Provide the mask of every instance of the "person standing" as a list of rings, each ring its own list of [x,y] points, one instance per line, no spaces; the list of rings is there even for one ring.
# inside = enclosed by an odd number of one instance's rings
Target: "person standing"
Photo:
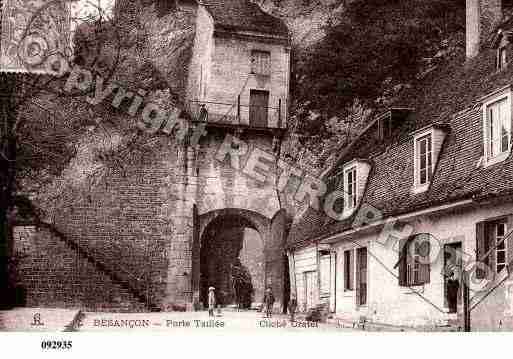
[[[271,289],[269,286],[266,290],[264,297],[264,300],[263,300],[265,308],[266,318],[271,318],[272,314],[272,311],[275,299]]]
[[[457,313],[457,308],[459,292],[460,283],[458,273],[455,269],[449,273],[447,280],[447,302],[449,310],[449,313]]]
[[[214,287],[209,287],[208,300],[208,307],[209,317],[213,317],[216,304],[215,289]]]
[[[292,296],[290,300],[289,299],[288,309],[290,317],[290,321],[293,322],[295,321],[295,314],[297,307],[297,300],[295,296]]]

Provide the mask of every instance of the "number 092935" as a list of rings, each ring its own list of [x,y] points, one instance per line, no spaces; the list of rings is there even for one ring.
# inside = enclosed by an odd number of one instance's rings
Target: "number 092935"
[[[41,342],[41,348],[44,350],[68,350],[72,348],[72,341],[61,341],[47,340]]]

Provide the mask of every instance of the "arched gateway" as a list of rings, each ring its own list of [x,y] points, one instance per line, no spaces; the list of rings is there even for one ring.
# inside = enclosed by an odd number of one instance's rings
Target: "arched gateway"
[[[262,301],[263,290],[270,285],[276,298],[276,308],[284,310],[284,303],[288,302],[289,285],[286,280],[287,264],[284,251],[284,238],[286,219],[284,210],[280,210],[271,218],[250,210],[231,208],[225,208],[211,211],[200,215],[194,209],[194,236],[192,254],[192,282],[193,302],[197,308],[201,308],[206,298],[207,289],[210,285],[216,287],[218,299],[221,305],[229,305],[238,303],[245,307]]]

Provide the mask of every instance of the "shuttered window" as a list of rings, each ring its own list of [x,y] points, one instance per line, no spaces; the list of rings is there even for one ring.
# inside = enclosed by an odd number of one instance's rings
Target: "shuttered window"
[[[399,285],[404,286],[414,286],[426,284],[430,282],[430,268],[429,259],[430,253],[429,234],[420,234],[409,238],[405,243],[401,245],[399,264]]]
[[[352,290],[354,289],[353,270],[353,251],[351,250],[348,250],[344,251],[344,290]]]
[[[500,273],[513,259],[513,242],[510,240],[513,235],[513,216],[509,216],[489,221],[480,222],[476,224],[476,261],[484,263],[476,269],[476,278],[481,279],[486,278],[487,272],[494,273]],[[491,280],[493,278],[487,278]]]
[[[271,67],[270,52],[254,50],[251,54],[251,71],[253,74],[269,76],[271,72]]]

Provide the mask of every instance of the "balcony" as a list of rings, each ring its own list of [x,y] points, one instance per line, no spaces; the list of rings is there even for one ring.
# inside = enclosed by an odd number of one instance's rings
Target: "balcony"
[[[241,104],[239,97],[234,103],[228,103],[208,101],[196,101],[192,100],[187,103],[187,110],[194,123],[206,122],[208,127],[236,128],[262,132],[262,131],[281,132],[285,131],[286,127],[286,109],[281,99],[278,99],[278,107],[263,106],[256,104]]]

